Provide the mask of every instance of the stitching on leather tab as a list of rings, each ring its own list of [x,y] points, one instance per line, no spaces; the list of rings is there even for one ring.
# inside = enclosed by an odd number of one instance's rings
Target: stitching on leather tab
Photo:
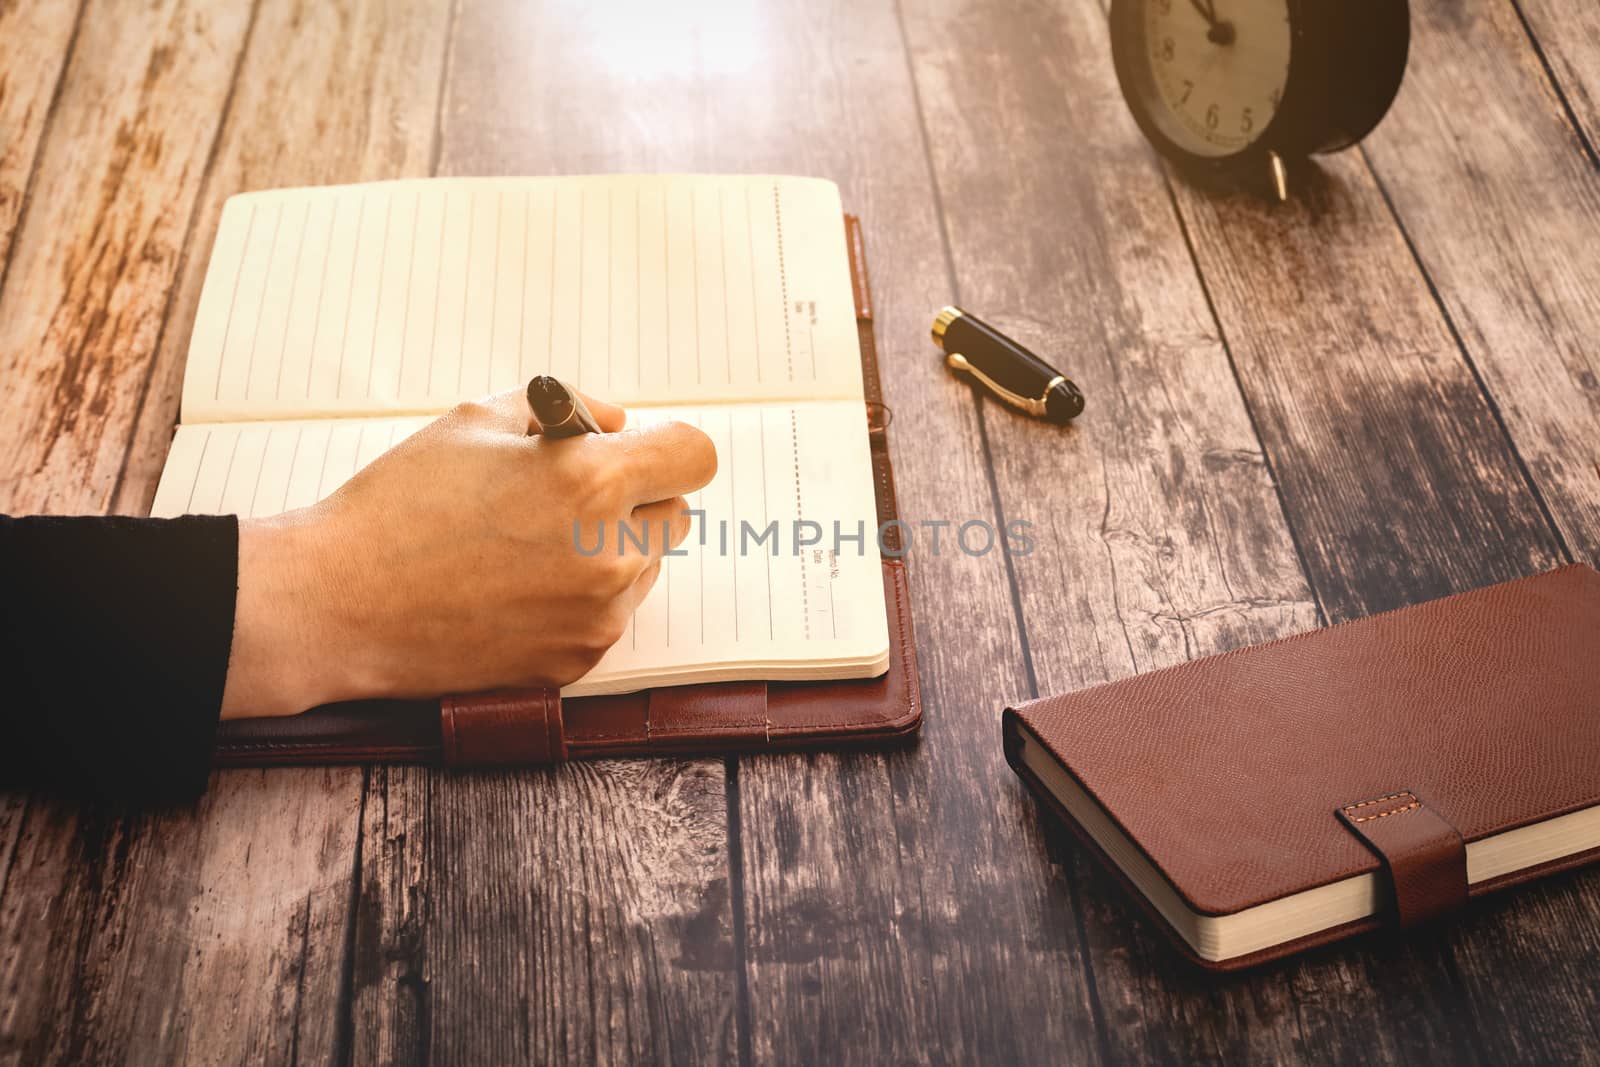
[[[1351,818],[1352,822],[1357,824],[1411,811],[1421,807],[1420,801],[1414,801],[1402,807],[1358,818]]]
[[[1421,807],[1421,802],[1411,791],[1403,791],[1355,804],[1345,806],[1342,810],[1345,815],[1352,823],[1357,824],[1411,811]],[[1409,797],[1409,803],[1387,810],[1358,817],[1354,814],[1358,809],[1401,799]]]

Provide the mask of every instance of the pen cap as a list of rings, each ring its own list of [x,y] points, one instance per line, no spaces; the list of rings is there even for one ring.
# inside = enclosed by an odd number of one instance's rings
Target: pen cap
[[[932,331],[934,340],[947,355],[958,353],[996,386],[1019,397],[1042,401],[1046,407],[1041,416],[1053,422],[1066,422],[1083,411],[1084,399],[1079,390],[1053,367],[1026,347],[969,313],[954,307],[945,307],[935,320]]]

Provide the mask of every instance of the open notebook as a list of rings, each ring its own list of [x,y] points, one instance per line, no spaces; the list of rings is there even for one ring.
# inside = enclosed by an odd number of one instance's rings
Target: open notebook
[[[889,644],[859,346],[841,201],[832,182],[785,177],[614,177],[417,180],[242,194],[225,205],[191,338],[179,425],[151,514],[216,513],[262,516],[315,503],[403,438],[460,400],[523,386],[534,374],[550,374],[629,408],[630,425],[672,417],[700,426],[717,445],[719,474],[690,504],[705,513],[613,649],[563,696],[626,692],[659,685],[750,679],[872,678],[888,668]]]

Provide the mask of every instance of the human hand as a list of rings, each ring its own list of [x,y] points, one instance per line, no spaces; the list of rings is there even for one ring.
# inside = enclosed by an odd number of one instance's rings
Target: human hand
[[[716,470],[716,451],[707,435],[681,422],[625,431],[623,409],[585,398],[605,432],[557,440],[526,436],[531,414],[521,390],[458,406],[375,461],[320,504],[271,519],[240,521],[239,585],[233,642],[221,713],[223,718],[292,714],[326,702],[377,697],[418,698],[507,687],[568,684],[585,674],[620,636],[633,612],[657,579],[662,553],[690,531],[684,495],[706,485]],[[581,554],[574,543],[575,520],[590,538],[596,524],[649,523],[648,549]]]

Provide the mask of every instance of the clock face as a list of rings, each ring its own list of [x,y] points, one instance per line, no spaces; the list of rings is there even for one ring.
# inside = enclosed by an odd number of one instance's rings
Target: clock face
[[[1146,102],[1158,124],[1177,146],[1198,156],[1219,157],[1236,154],[1254,143],[1278,111],[1290,69],[1291,47],[1289,0],[1143,0],[1143,47],[1155,98]]]

